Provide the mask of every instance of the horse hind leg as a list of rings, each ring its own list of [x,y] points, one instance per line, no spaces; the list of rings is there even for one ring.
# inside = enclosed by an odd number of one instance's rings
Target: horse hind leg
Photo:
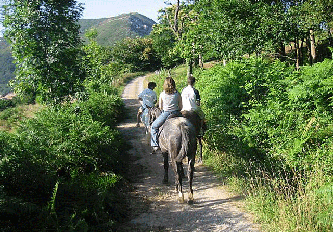
[[[182,176],[183,170],[181,166],[182,166],[182,162],[173,162],[173,167],[175,175],[175,181],[176,189],[177,195],[178,193],[177,199],[179,203],[184,203],[184,195],[182,189]]]
[[[194,169],[195,158],[194,157],[191,159],[189,159],[188,164],[188,173],[189,187],[188,204],[192,204],[194,203],[193,190],[192,185],[193,181]]]
[[[164,163],[164,175],[163,182],[161,183],[165,184],[168,184],[168,174],[169,164],[168,153],[163,153]]]

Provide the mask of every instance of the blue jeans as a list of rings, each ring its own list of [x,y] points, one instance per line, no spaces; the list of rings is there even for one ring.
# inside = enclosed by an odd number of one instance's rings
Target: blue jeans
[[[172,112],[173,111],[165,111],[152,123],[151,130],[151,146],[153,147],[157,147],[159,146],[158,142],[159,128],[161,127],[168,117]]]
[[[148,108],[144,108],[142,109],[143,111],[141,115],[141,119],[143,123],[144,123],[146,127],[149,127],[148,116],[149,110]]]

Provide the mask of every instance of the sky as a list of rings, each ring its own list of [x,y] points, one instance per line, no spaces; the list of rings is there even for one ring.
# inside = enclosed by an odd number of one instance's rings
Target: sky
[[[93,19],[114,17],[125,13],[136,12],[145,16],[157,22],[158,22],[158,11],[168,5],[164,4],[165,0],[77,0],[78,3],[82,3],[84,8],[85,8],[83,12],[82,19]],[[0,25],[0,30],[2,30],[1,23]],[[1,31],[0,36],[2,35]]]
[[[77,0],[77,2],[84,4],[83,18],[88,19],[105,18],[117,16],[125,13],[136,12],[145,16],[157,22],[158,15],[158,11],[162,8],[166,7],[165,0]]]

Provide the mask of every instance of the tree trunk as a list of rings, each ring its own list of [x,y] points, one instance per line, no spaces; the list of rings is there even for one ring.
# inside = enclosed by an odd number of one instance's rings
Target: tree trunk
[[[305,39],[304,38],[299,42],[301,42],[300,45],[300,49],[299,47],[300,51],[300,66],[304,65],[304,54],[303,50],[304,44]]]
[[[199,59],[198,57],[199,61],[199,67],[202,68],[203,68],[203,58],[201,52],[199,55]]]
[[[188,58],[187,61],[187,67],[188,65],[187,72],[187,77],[188,77],[193,74],[193,59]]]
[[[280,61],[282,61],[282,62],[286,60],[286,55],[285,46],[283,42],[281,40],[280,44],[279,53],[280,57]]]
[[[332,36],[333,32],[333,28],[328,28],[328,32],[329,42],[329,46],[331,46],[332,48],[333,44],[333,37]]]
[[[296,56],[296,70],[299,70],[300,66],[300,50],[299,43],[298,39],[295,40]]]
[[[316,54],[315,39],[314,33],[313,29],[310,29],[310,53],[312,60],[313,63],[317,62],[316,61]]]
[[[175,8],[174,23],[174,30],[179,40],[181,37],[179,32],[178,23],[178,18],[179,8],[180,0],[177,0],[176,9]]]
[[[311,53],[311,48],[310,37],[309,37],[307,38],[306,39],[306,44],[308,52],[307,54],[308,56],[310,65],[312,66],[313,62],[312,56]]]

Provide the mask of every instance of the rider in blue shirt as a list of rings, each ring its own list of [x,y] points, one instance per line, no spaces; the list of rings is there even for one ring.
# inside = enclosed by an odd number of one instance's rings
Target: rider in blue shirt
[[[145,109],[151,108],[154,107],[157,101],[157,96],[155,91],[153,91],[156,86],[156,83],[154,82],[149,82],[148,84],[148,88],[144,89],[138,96],[138,98],[141,102],[142,100],[142,104],[138,111],[137,116],[137,127],[140,127],[140,119],[141,115]]]

